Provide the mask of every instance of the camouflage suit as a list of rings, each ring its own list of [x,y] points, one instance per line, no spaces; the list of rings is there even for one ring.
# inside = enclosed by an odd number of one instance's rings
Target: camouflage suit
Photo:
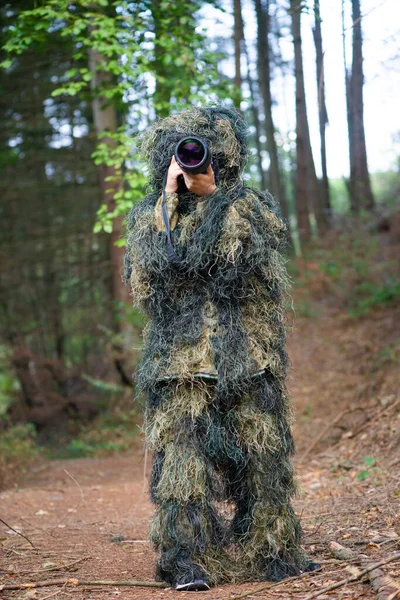
[[[291,413],[285,385],[287,363],[283,302],[287,279],[282,253],[287,230],[270,195],[245,187],[240,176],[247,157],[246,124],[236,111],[219,107],[186,110],[156,122],[142,137],[141,148],[150,165],[150,193],[132,209],[128,217],[128,239],[125,265],[135,305],[141,307],[149,317],[137,383],[146,396],[145,421],[146,442],[154,451],[150,496],[157,507],[150,536],[159,553],[157,576],[172,584],[201,576],[212,584],[229,581],[278,579],[299,573],[306,563],[300,544],[300,526],[289,501],[296,490],[290,458],[294,450],[290,427]],[[187,134],[205,138],[219,164],[220,177],[216,191],[201,198],[190,192],[167,195],[167,206],[174,248],[182,263],[178,267],[168,262],[165,227],[161,215],[161,189],[176,143]],[[217,504],[223,500],[235,506],[234,517],[229,520]]]

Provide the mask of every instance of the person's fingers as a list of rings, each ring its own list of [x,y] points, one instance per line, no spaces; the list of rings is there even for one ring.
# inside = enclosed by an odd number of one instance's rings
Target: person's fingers
[[[174,155],[173,154],[171,160],[170,164],[172,164],[176,163],[176,160]]]
[[[210,175],[214,173],[213,169],[210,163],[207,168],[206,174],[209,174]]]

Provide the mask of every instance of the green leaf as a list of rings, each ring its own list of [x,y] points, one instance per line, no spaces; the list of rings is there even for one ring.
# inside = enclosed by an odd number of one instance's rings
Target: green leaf
[[[7,69],[11,67],[12,63],[12,59],[6,59],[0,63],[0,67],[4,69]]]
[[[363,470],[357,475],[356,480],[358,481],[362,481],[366,479],[370,476],[370,471],[368,470]]]
[[[366,466],[371,467],[375,466],[376,462],[376,461],[375,457],[363,457],[362,460]]]

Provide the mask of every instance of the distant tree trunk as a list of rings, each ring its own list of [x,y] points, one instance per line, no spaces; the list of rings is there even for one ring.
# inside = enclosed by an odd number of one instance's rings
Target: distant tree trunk
[[[240,11],[240,18],[241,40],[243,52],[246,62],[246,80],[249,88],[251,99],[251,112],[253,117],[253,121],[255,129],[255,141],[257,153],[257,163],[260,177],[261,189],[264,190],[268,187],[267,180],[267,175],[263,167],[262,160],[261,129],[259,117],[259,113],[256,98],[256,93],[250,71],[250,61],[245,37],[244,30],[243,19]]]
[[[311,238],[311,230],[309,216],[311,206],[313,210],[319,232],[327,227],[323,211],[319,183],[316,174],[311,145],[306,106],[302,52],[301,27],[301,0],[291,0],[292,33],[294,45],[296,90],[296,166],[296,201],[299,235],[302,244],[307,244]]]
[[[89,67],[94,76],[92,80],[92,88],[94,92],[92,102],[93,117],[96,133],[101,134],[105,132],[115,133],[117,129],[117,115],[115,107],[106,101],[105,97],[102,97],[101,90],[106,88],[111,75],[96,68],[102,61],[102,56],[96,51],[89,48]],[[125,253],[125,248],[116,246],[115,242],[124,236],[123,216],[113,220],[113,228],[110,238],[110,253],[112,273],[112,298],[119,303],[131,305],[128,289],[122,279],[123,258]],[[117,180],[111,182],[106,179],[116,177],[115,167],[102,165],[100,173],[103,200],[111,213],[115,208],[114,196],[120,184]],[[115,145],[115,140],[105,136],[101,142],[108,144],[112,149]],[[127,324],[124,319],[118,321],[125,330]]]
[[[151,9],[154,25],[154,31],[156,40],[154,51],[154,57],[153,66],[155,78],[155,91],[153,97],[153,105],[155,109],[157,117],[164,117],[168,115],[171,98],[171,87],[169,83],[168,68],[164,63],[163,58],[165,54],[165,49],[156,41],[165,38],[166,17],[165,12],[162,6],[162,0],[152,0],[151,5]]]
[[[353,53],[352,60],[352,66],[349,84],[349,101],[350,99],[349,114],[350,120],[349,127],[350,153],[352,156],[350,162],[351,169],[350,176],[350,188],[354,196],[353,206],[357,209],[373,210],[375,204],[370,182],[367,161],[366,143],[364,126],[363,79],[362,35],[361,24],[360,0],[352,0],[353,39],[352,48]]]
[[[234,83],[239,92],[237,103],[237,106],[240,106],[240,98],[242,81],[241,70],[241,49],[242,29],[241,6],[241,0],[234,0],[234,37],[235,59],[235,72]]]
[[[315,24],[313,31],[316,53],[316,70],[318,97],[319,121],[321,152],[322,178],[322,200],[324,213],[326,217],[327,222],[330,222],[331,212],[331,208],[329,188],[329,182],[327,172],[326,147],[325,129],[328,123],[328,119],[325,100],[325,87],[324,64],[321,25],[320,0],[315,0],[314,6]]]
[[[342,0],[341,10],[342,24],[342,44],[343,58],[345,83],[346,110],[348,129],[349,153],[350,174],[354,169],[353,161],[355,156],[354,147],[354,137],[351,116],[350,81],[350,74],[347,65],[346,49],[345,28],[345,0]],[[357,204],[356,196],[352,186],[352,180],[350,176],[348,179],[345,179],[346,187],[349,199],[350,207],[351,212],[355,214],[359,211],[359,207]]]
[[[300,14],[301,6],[299,0],[291,0],[292,35],[294,44],[295,60],[296,100],[296,164],[295,197],[298,231],[301,245],[308,244],[311,239],[311,229],[309,215],[308,190],[308,167],[307,154],[309,151],[307,139],[308,126],[305,101],[304,80],[302,61],[301,36],[301,27]]]
[[[272,111],[271,74],[269,44],[268,39],[270,19],[269,16],[269,0],[264,7],[261,0],[255,0],[255,6],[257,22],[257,36],[258,68],[260,87],[260,91],[263,101],[267,142],[267,148],[270,160],[269,179],[271,193],[278,199],[281,205],[283,215],[288,222],[289,218],[288,206],[280,171],[278,152],[275,136],[275,128],[273,120]]]

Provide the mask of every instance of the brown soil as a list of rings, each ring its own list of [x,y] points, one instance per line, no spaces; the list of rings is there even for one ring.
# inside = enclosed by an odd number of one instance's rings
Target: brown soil
[[[349,563],[332,558],[328,543],[335,541],[369,557],[373,561],[389,558],[394,551],[399,551],[400,443],[399,366],[400,311],[392,308],[374,312],[373,317],[351,320],[330,309],[314,319],[298,317],[289,340],[289,350],[292,361],[290,388],[297,418],[295,429],[298,450],[296,463],[301,492],[294,505],[302,520],[304,531],[304,546],[312,559],[322,564],[322,571],[257,593],[262,584],[227,585],[196,595],[207,600],[225,599],[249,591],[249,598],[303,599],[313,591],[349,576]],[[59,578],[74,578],[82,580],[153,580],[154,555],[146,540],[148,524],[153,509],[148,500],[145,457],[139,441],[137,448],[129,455],[108,458],[54,461],[37,466],[17,487],[2,492],[0,518],[29,538],[33,545],[0,523],[0,531],[3,554],[1,584],[31,582]],[[118,586],[79,587],[69,584],[20,591],[3,591],[4,598],[65,598],[107,600],[116,597],[150,599],[186,598],[194,593],[181,593],[169,589],[133,588]],[[376,597],[367,579],[320,596],[321,599],[353,599]],[[383,568],[386,573],[400,580],[400,564],[399,559]],[[312,449],[308,448],[322,432],[322,437]]]

